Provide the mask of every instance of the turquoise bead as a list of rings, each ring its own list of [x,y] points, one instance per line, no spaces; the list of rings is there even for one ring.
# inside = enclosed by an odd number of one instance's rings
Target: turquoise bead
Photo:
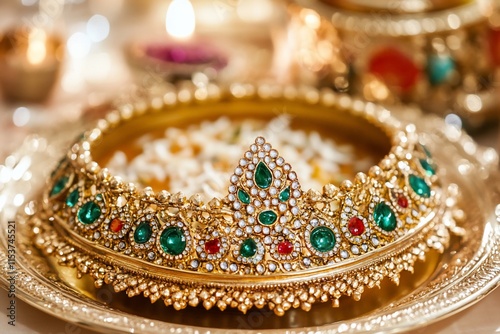
[[[438,85],[444,82],[449,79],[450,75],[452,74],[455,69],[455,62],[450,56],[430,55],[428,59],[427,72],[429,80],[432,85]]]

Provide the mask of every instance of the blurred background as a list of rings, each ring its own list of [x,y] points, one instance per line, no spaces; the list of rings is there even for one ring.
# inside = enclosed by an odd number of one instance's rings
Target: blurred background
[[[283,33],[286,26],[286,15],[283,5],[268,0],[246,1],[241,2],[229,0],[217,1],[177,1],[169,10],[170,26],[165,25],[170,1],[111,0],[107,1],[53,0],[8,0],[0,2],[0,98],[0,133],[10,140],[2,140],[0,151],[2,157],[15,148],[26,134],[44,127],[57,128],[58,124],[80,121],[105,105],[123,95],[131,95],[143,88],[187,80],[202,85],[214,80],[227,82],[263,80],[270,75],[273,61],[273,37]]]
[[[234,82],[264,82],[325,87],[387,105],[410,105],[441,115],[450,123],[482,138],[494,136],[498,121],[500,49],[500,18],[497,1],[416,0],[366,1],[359,0],[339,1],[333,0],[297,1],[249,0],[179,0],[171,1],[143,0],[5,0],[0,3],[0,133],[7,134],[9,139],[0,148],[0,156],[4,156],[18,145],[18,138],[47,125],[52,128],[65,122],[73,122],[102,115],[110,101],[137,94],[142,90],[175,84],[206,85],[213,82],[227,86]]]

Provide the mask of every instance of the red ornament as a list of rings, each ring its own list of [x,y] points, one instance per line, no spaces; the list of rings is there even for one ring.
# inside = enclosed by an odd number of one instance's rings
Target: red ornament
[[[348,229],[353,236],[358,236],[364,233],[365,227],[363,222],[360,218],[356,217],[351,217],[348,223]]]
[[[401,92],[405,93],[411,90],[417,82],[421,71],[412,60],[405,54],[396,48],[392,47],[387,47],[375,53],[371,58],[368,65],[368,71],[381,79],[390,87],[392,87]]]
[[[490,29],[488,36],[489,50],[489,55],[494,66],[500,66],[500,29]]]
[[[283,241],[279,243],[277,247],[278,253],[282,255],[286,255],[291,254],[294,248],[291,242],[287,241]]]
[[[408,206],[408,199],[403,195],[399,195],[397,200],[397,204],[402,208],[407,208]]]
[[[205,251],[209,254],[215,254],[219,252],[220,250],[220,240],[217,238],[215,238],[205,243]]]
[[[114,218],[111,222],[109,227],[112,232],[117,233],[121,231],[124,225],[124,222],[121,220],[117,218]]]

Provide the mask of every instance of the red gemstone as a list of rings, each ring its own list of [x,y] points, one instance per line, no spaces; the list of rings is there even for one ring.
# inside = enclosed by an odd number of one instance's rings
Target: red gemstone
[[[491,60],[494,66],[500,66],[500,29],[491,29],[489,32],[488,40],[489,44],[489,50]]]
[[[397,204],[402,208],[407,208],[408,206],[408,199],[403,195],[399,195],[399,196],[397,200]]]
[[[220,250],[220,240],[217,238],[215,238],[205,243],[205,251],[209,254],[215,254],[219,252]]]
[[[387,85],[396,89],[403,93],[410,91],[417,82],[421,71],[412,60],[404,53],[393,47],[386,47],[373,55],[368,64],[369,72],[377,76],[384,81]]]
[[[294,248],[291,242],[287,241],[283,241],[279,243],[277,249],[279,254],[284,255],[286,255],[291,254]]]
[[[112,220],[110,224],[110,230],[115,233],[116,233],[120,232],[124,225],[124,222],[121,220],[117,218],[116,218]]]
[[[363,222],[360,218],[356,217],[352,217],[349,221],[348,226],[348,228],[350,232],[353,236],[358,236],[364,233],[365,227]]]

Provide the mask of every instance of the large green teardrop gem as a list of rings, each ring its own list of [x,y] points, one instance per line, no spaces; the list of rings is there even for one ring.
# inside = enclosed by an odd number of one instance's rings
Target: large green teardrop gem
[[[137,227],[134,233],[134,241],[138,244],[143,244],[145,243],[151,238],[152,234],[152,228],[149,222],[141,222]]]
[[[237,193],[237,196],[240,201],[244,204],[250,204],[250,197],[248,193],[241,189],[239,189]]]
[[[383,202],[377,204],[374,210],[373,215],[374,220],[377,225],[383,230],[388,232],[392,231],[397,227],[397,223],[396,216],[392,209],[388,205]]]
[[[261,212],[258,217],[259,224],[260,223],[264,225],[271,225],[275,223],[277,219],[277,215],[274,211],[270,210],[266,210],[266,211]]]
[[[324,226],[318,226],[311,231],[310,238],[310,242],[312,247],[316,250],[323,253],[331,251],[335,247],[336,241],[335,235],[333,231],[329,228]]]
[[[80,222],[86,225],[92,224],[93,223],[97,221],[101,214],[101,210],[98,204],[97,204],[93,201],[89,201],[84,204],[79,210],[77,215]]]
[[[282,191],[279,195],[279,199],[281,202],[285,202],[289,200],[290,196],[290,187],[288,187]]]
[[[259,162],[256,168],[254,176],[255,182],[259,188],[264,189],[266,189],[270,187],[272,183],[273,179],[271,171],[269,169],[263,161]]]
[[[256,254],[257,250],[257,244],[253,239],[249,238],[245,240],[241,243],[240,249],[240,253],[242,257],[248,258],[252,257]]]
[[[186,246],[186,238],[181,228],[174,226],[165,229],[162,233],[160,237],[160,244],[165,253],[172,255],[179,255],[185,250]]]
[[[418,176],[412,174],[412,175],[409,176],[409,181],[410,185],[414,192],[420,196],[425,198],[429,198],[431,193],[431,190],[429,186],[425,181],[424,179]]]

